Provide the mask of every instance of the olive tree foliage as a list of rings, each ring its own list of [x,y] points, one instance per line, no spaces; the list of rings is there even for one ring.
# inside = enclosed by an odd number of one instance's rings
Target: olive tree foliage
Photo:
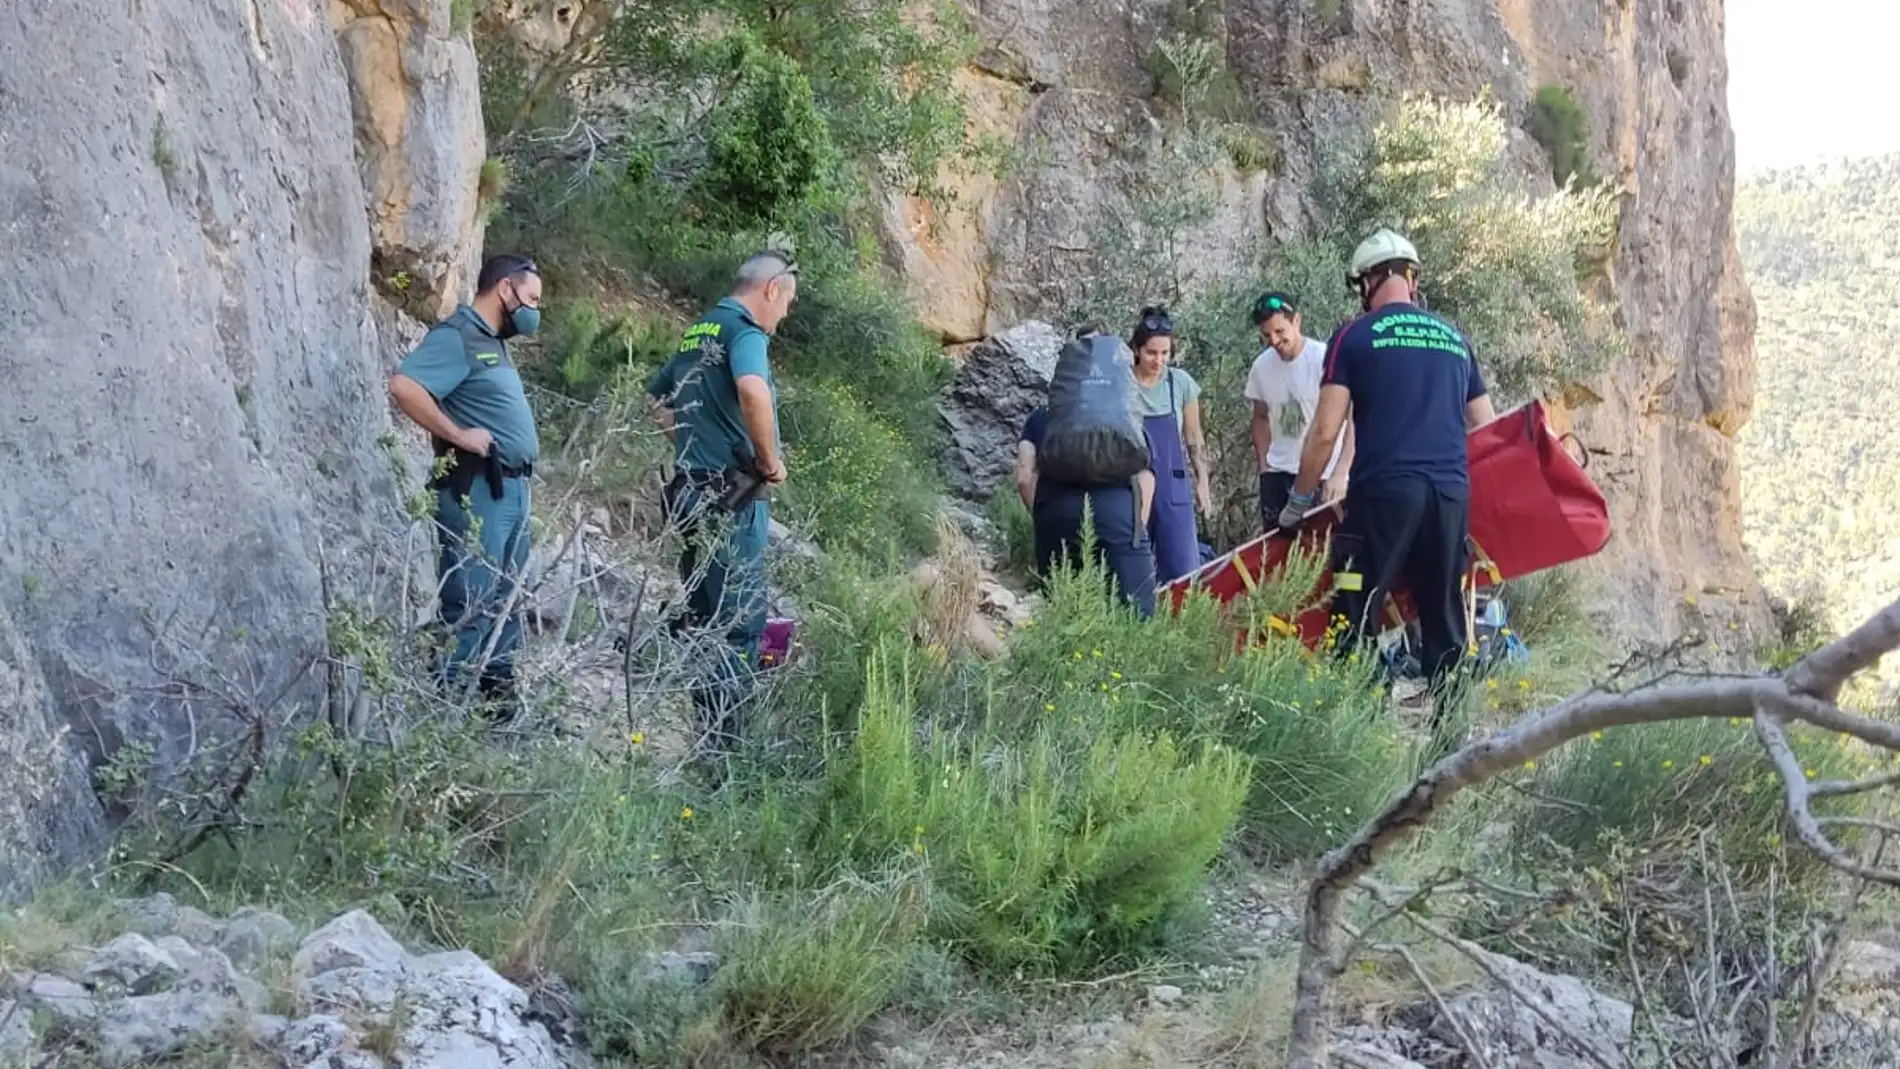
[[[1539,195],[1509,158],[1507,128],[1495,103],[1486,97],[1464,103],[1408,94],[1363,139],[1349,143],[1324,160],[1313,190],[1316,226],[1306,238],[1281,248],[1274,259],[1275,272],[1312,305],[1335,316],[1354,309],[1343,282],[1352,246],[1376,228],[1387,225],[1406,235],[1418,247],[1423,264],[1421,288],[1429,307],[1453,320],[1471,338],[1493,391],[1507,401],[1519,400],[1599,373],[1627,350],[1600,277],[1616,236],[1618,194],[1604,187],[1580,188],[1576,183]]]

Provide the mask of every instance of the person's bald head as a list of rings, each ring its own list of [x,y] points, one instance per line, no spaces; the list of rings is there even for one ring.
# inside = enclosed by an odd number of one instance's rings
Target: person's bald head
[[[739,267],[732,295],[746,306],[759,326],[768,332],[773,332],[789,311],[797,295],[797,266],[790,256],[780,251],[767,249],[754,253]]]

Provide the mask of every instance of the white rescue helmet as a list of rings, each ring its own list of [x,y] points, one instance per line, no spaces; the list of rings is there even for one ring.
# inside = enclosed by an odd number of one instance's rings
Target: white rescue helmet
[[[1395,261],[1405,261],[1417,267],[1420,263],[1418,252],[1409,240],[1389,228],[1381,228],[1365,239],[1354,250],[1349,265],[1348,279],[1355,284],[1371,270],[1383,264]]]

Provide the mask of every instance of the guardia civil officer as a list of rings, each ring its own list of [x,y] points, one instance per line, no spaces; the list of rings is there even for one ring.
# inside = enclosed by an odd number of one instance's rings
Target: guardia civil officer
[[[712,641],[702,651],[693,693],[701,724],[701,751],[712,758],[730,753],[738,734],[737,710],[751,692],[768,610],[765,566],[770,520],[766,490],[785,481],[774,378],[768,357],[769,340],[797,298],[798,268],[789,254],[768,249],[750,256],[739,269],[733,290],[687,330],[676,353],[645,385],[657,419],[673,443],[676,474],[664,490],[668,519],[685,539],[679,569],[686,591],[686,611],[673,622],[677,633],[703,633]]]
[[[533,261],[513,254],[489,258],[480,269],[475,297],[432,328],[390,377],[389,390],[399,409],[431,435],[437,465],[429,486],[436,491],[440,619],[455,638],[439,669],[439,682],[458,691],[471,672],[478,675],[480,692],[489,697],[506,696],[514,687],[523,608],[513,596],[530,554],[530,479],[539,451],[538,431],[521,377],[509,353],[506,339],[538,330],[543,283]]]

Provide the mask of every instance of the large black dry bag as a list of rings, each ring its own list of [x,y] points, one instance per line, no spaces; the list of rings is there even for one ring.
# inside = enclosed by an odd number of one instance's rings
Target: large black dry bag
[[[1070,341],[1058,356],[1049,389],[1045,435],[1037,454],[1040,473],[1055,481],[1076,484],[1106,484],[1130,478],[1150,465],[1149,444],[1136,406],[1137,390],[1133,377],[1133,357],[1129,349],[1114,335],[1096,335]]]

